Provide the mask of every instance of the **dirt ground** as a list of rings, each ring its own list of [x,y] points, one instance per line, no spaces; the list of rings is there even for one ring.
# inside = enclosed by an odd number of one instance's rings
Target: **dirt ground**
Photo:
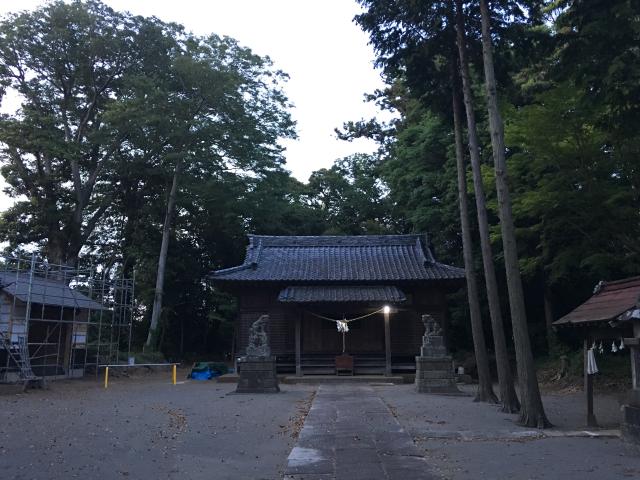
[[[180,371],[178,385],[171,385],[168,371],[130,377],[112,377],[108,390],[95,378],[51,383],[50,390],[37,390],[21,393],[19,388],[0,385],[0,479],[69,479],[78,478],[115,479],[281,479],[289,455],[317,388],[307,385],[281,385],[283,393],[276,395],[235,395],[235,384],[221,384],[211,381],[185,381],[186,371]],[[595,432],[603,436],[592,438],[583,432],[584,408],[581,393],[545,394],[544,400],[547,413],[556,428],[543,432],[521,428],[514,423],[515,416],[499,413],[496,406],[472,402],[470,396],[453,397],[417,394],[412,385],[381,385],[373,387],[423,452],[431,471],[442,478],[455,480],[554,479],[606,480],[640,478],[640,449],[623,443],[615,434],[620,416],[617,395],[598,395],[595,402],[597,419],[608,429]]]
[[[600,394],[595,397],[595,414],[603,428],[585,432],[584,400],[582,393],[544,394],[543,400],[548,418],[554,425],[553,429],[543,431],[524,428],[514,424],[518,416],[500,413],[495,405],[472,402],[472,387],[463,387],[468,396],[435,396],[416,393],[411,385],[401,385],[396,387],[377,387],[378,392],[422,450],[433,472],[445,479],[460,480],[526,480],[530,479],[559,480],[607,480],[640,478],[640,448],[625,443],[617,437],[620,417],[619,394]]]
[[[281,479],[285,463],[312,397],[314,387],[286,385],[280,395],[233,395],[234,384],[220,384],[210,381],[184,381],[172,386],[169,373],[162,372],[130,378],[112,378],[108,390],[104,389],[101,381],[91,379],[51,382],[49,390],[33,390],[24,394],[17,388],[0,384],[0,479],[70,479],[74,478],[113,479]],[[180,371],[178,379],[185,379],[187,371]]]

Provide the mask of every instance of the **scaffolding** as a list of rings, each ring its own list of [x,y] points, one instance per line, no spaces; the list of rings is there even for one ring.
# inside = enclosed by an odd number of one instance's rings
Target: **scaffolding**
[[[134,300],[135,280],[115,275],[107,269],[82,269],[48,263],[33,255],[29,257],[0,256],[0,382],[26,381],[29,374],[41,378],[69,378],[82,376],[86,373],[97,373],[98,365],[124,363],[131,354],[131,338],[135,304]],[[25,370],[28,365],[32,372]]]

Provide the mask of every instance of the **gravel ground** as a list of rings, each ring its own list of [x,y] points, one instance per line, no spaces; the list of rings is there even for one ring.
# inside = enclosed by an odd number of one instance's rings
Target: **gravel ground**
[[[286,461],[309,405],[315,389],[310,386],[283,385],[280,395],[231,395],[236,385],[211,382],[186,381],[174,386],[168,382],[169,375],[165,372],[132,378],[112,378],[108,389],[104,390],[101,383],[93,379],[53,382],[49,390],[33,390],[24,394],[14,387],[0,385],[0,479],[61,479],[84,478],[107,479],[281,479]]]
[[[106,391],[96,379],[54,382],[49,390],[34,390],[24,394],[18,388],[0,385],[0,479],[69,479],[78,478],[115,479],[281,479],[290,453],[317,388],[307,385],[281,385],[283,393],[275,395],[234,395],[235,384],[188,381],[172,386],[167,372],[129,378],[114,377]],[[470,395],[457,397],[417,394],[411,385],[373,387],[424,454],[431,471],[443,478],[456,480],[553,479],[607,480],[640,478],[640,449],[608,436],[593,438],[578,436],[584,428],[583,398],[580,393],[543,396],[547,414],[556,427],[543,433],[517,426],[513,415],[502,414],[492,405],[472,402]],[[595,402],[597,419],[607,427],[616,427],[620,415],[618,399],[612,395],[598,395]]]
[[[377,391],[421,449],[434,472],[446,479],[460,480],[483,479],[500,480],[505,479],[556,479],[605,480],[640,478],[640,449],[608,436],[612,432],[592,430],[606,436],[595,438],[574,435],[584,435],[584,400],[580,393],[544,396],[545,411],[555,428],[544,432],[524,428],[515,424],[516,416],[500,413],[496,406],[472,402],[471,390],[465,389],[468,396],[442,396],[417,394],[411,384],[392,387],[376,387]],[[596,416],[603,426],[616,427],[620,416],[617,395],[598,395],[595,400]]]

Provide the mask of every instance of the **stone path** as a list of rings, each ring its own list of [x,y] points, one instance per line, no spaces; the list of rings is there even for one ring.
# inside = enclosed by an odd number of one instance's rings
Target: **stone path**
[[[327,479],[346,480],[371,479],[431,480],[435,479],[420,451],[376,392],[370,386],[346,385],[320,385],[296,445],[290,453],[284,478],[288,480],[322,480]]]

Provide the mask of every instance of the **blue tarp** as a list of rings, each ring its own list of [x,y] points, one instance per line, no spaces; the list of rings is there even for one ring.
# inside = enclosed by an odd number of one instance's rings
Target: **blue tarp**
[[[196,372],[192,372],[191,374],[191,378],[195,380],[207,380],[211,379],[215,375],[209,370],[205,370],[207,371]]]
[[[211,362],[200,362],[195,364],[190,374],[190,378],[197,380],[208,380],[215,377],[219,376],[227,372],[228,370],[225,364],[221,363]]]

